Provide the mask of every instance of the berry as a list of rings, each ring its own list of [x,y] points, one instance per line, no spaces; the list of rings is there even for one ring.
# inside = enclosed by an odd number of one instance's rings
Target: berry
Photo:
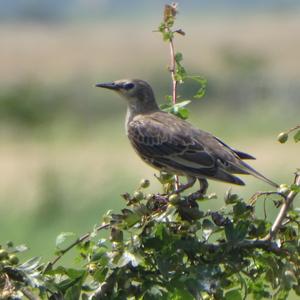
[[[148,188],[150,185],[150,181],[146,179],[142,179],[140,183],[140,187],[143,188]]]
[[[285,143],[288,139],[288,134],[284,132],[282,132],[278,135],[277,140],[281,143]]]

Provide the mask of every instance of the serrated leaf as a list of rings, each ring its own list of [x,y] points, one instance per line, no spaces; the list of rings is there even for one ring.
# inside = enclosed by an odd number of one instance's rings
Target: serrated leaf
[[[300,141],[300,130],[298,130],[294,135],[294,140],[296,143]]]
[[[63,232],[59,234],[56,238],[56,247],[59,248],[59,247],[62,243],[66,241],[67,238],[72,236],[72,237],[76,235],[72,232]]]
[[[206,93],[207,81],[206,79],[200,76],[189,76],[187,77],[197,82],[198,84],[199,82],[200,87],[194,96],[194,98],[198,99],[202,98],[205,94]]]

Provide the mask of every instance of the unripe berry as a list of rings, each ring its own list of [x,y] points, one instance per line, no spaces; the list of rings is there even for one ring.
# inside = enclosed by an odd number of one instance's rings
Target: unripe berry
[[[12,254],[10,255],[9,256],[9,262],[13,265],[17,265],[19,263],[19,259],[16,255]]]
[[[173,194],[169,196],[169,202],[173,204],[175,204],[179,202],[180,200],[180,196],[177,194]]]
[[[288,134],[284,132],[282,132],[278,135],[277,140],[281,143],[285,143],[288,139]]]
[[[290,190],[287,184],[281,184],[279,187],[278,192],[279,190],[279,193],[286,195]]]
[[[144,198],[144,194],[140,191],[135,191],[133,195],[134,199],[140,201],[138,200],[142,200]]]
[[[8,252],[4,249],[0,249],[0,260],[2,260],[8,257]]]
[[[150,181],[146,179],[142,179],[140,183],[140,187],[143,188],[148,188],[150,185]]]

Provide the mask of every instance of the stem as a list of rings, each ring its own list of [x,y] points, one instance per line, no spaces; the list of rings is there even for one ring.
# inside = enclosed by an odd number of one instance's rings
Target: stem
[[[49,264],[48,267],[52,268],[54,264],[55,264],[69,251],[77,245],[79,244],[91,236],[91,232],[87,233],[82,236],[75,241],[66,248],[60,251],[60,254],[55,257]],[[100,230],[108,228],[110,224],[104,224],[96,227],[96,232],[99,232]]]
[[[170,69],[172,80],[172,100],[174,106],[176,104],[177,96],[177,82],[175,78],[176,63],[175,59],[175,55],[173,39],[172,38],[169,40],[170,52],[171,61],[170,65]]]
[[[170,54],[170,67],[169,69],[171,74],[172,82],[172,102],[174,106],[176,104],[177,96],[177,82],[175,77],[176,67],[175,52],[174,47],[173,38],[170,38],[169,40]],[[175,180],[175,189],[178,190],[179,186],[179,180],[178,175],[176,175],[174,176]],[[171,32],[170,28],[167,28],[167,32]]]
[[[300,125],[298,125],[294,127],[289,129],[289,130],[286,131],[287,135],[288,134],[295,130],[300,129]]]
[[[278,230],[281,226],[293,201],[298,193],[299,192],[293,191],[291,191],[287,196],[275,220],[273,224],[269,234],[263,239],[266,240],[270,240],[274,238]],[[298,186],[300,186],[300,173],[298,172],[295,177],[294,183]]]

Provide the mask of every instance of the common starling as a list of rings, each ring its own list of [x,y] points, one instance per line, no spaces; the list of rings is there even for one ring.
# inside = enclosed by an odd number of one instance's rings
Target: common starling
[[[159,170],[182,176],[186,176],[188,180],[186,184],[181,185],[176,192],[180,192],[192,186],[198,178],[200,185],[200,190],[197,192],[202,195],[205,194],[208,186],[207,179],[216,180],[241,185],[246,185],[241,179],[232,174],[250,174],[261,180],[262,180],[275,187],[279,186],[255,170],[242,160],[247,159],[255,159],[253,156],[230,147],[218,138],[209,133],[193,127],[190,123],[164,111],[160,110],[156,102],[152,88],[147,82],[137,79],[125,79],[107,83],[99,83],[95,86],[113,90],[117,92],[126,99],[128,108],[125,125],[127,135],[133,147],[142,160]]]

